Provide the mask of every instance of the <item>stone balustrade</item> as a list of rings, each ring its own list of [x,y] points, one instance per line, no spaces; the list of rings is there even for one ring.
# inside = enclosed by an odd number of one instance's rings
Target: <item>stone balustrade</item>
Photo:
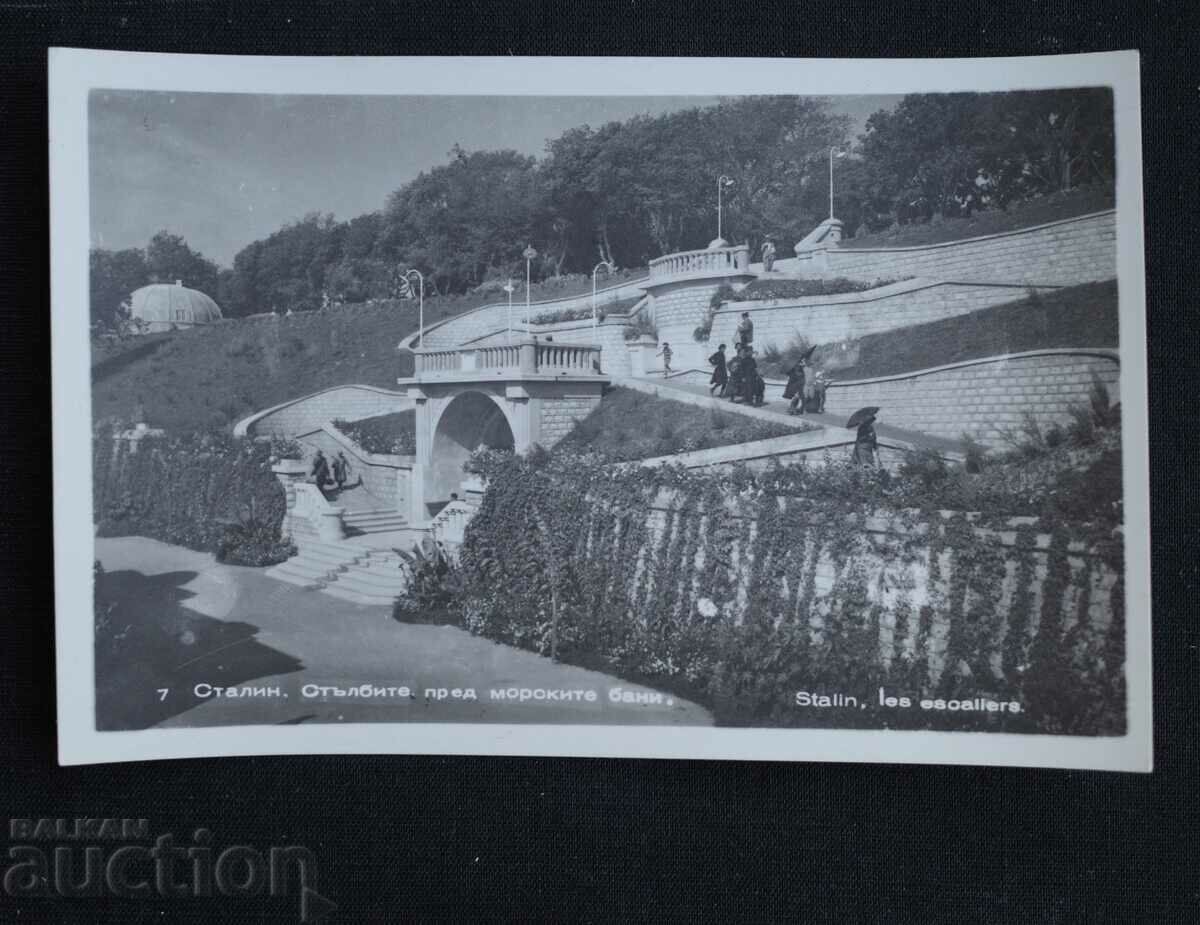
[[[730,247],[706,249],[669,254],[651,261],[649,268],[651,286],[664,282],[679,279],[705,278],[747,274],[750,266],[750,254],[748,245],[738,245]]]
[[[450,348],[428,348],[415,351],[415,379],[419,381],[446,379],[477,378],[481,375],[544,376],[596,376],[602,349],[594,344],[559,343],[530,339],[507,344]]]

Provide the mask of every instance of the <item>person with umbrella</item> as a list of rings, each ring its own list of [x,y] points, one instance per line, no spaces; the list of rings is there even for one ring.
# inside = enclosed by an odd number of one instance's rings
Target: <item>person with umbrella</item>
[[[845,424],[847,429],[857,428],[856,440],[851,459],[854,464],[861,467],[879,466],[876,431],[873,426],[880,408],[875,405],[858,409]]]

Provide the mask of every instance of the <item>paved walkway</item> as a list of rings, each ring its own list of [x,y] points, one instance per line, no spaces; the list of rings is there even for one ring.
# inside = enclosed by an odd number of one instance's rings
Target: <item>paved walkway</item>
[[[922,447],[927,447],[950,454],[960,455],[964,452],[961,442],[883,423],[878,421],[875,426],[878,435]],[[787,413],[789,402],[780,398],[772,397],[772,390],[768,387],[766,401],[754,410],[771,414],[774,418],[784,422],[804,421],[830,428],[844,429],[845,417],[828,414],[809,413],[802,416],[792,416]],[[637,380],[699,396],[711,398],[711,394],[705,385],[689,382],[682,378],[664,378],[660,376],[641,377]],[[751,409],[741,403],[736,403],[723,399],[712,399],[717,407],[740,413],[750,413]],[[880,414],[886,414],[885,408]]]
[[[107,728],[128,728],[347,722],[454,722],[712,725],[711,715],[696,704],[665,694],[661,705],[612,704],[609,689],[646,692],[647,688],[474,636],[456,627],[399,623],[391,618],[390,607],[358,606],[265,578],[259,569],[220,565],[211,556],[139,537],[97,539],[96,552],[118,593],[120,620],[152,622],[171,644],[128,654],[118,677],[97,678],[105,702],[113,705]],[[407,686],[416,692],[416,699],[324,702],[301,697],[305,684]],[[494,688],[533,688],[596,691],[596,703],[490,702],[487,692]],[[252,699],[196,698],[194,685],[279,687],[288,697]],[[424,700],[425,688],[475,688],[481,700]],[[165,700],[157,691],[169,689]]]

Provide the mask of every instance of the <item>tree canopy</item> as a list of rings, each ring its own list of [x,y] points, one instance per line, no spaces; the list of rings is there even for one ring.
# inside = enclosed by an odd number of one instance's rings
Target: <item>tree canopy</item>
[[[870,117],[855,144],[848,118],[835,112],[829,99],[781,95],[728,98],[707,106],[571,129],[548,141],[540,160],[511,150],[467,151],[456,145],[445,163],[423,172],[388,195],[379,210],[342,222],[314,212],[245,247],[223,272],[167,231],[156,235],[145,250],[93,253],[93,313],[110,315],[135,280],[178,279],[215,297],[227,316],[398,297],[404,269],[417,268],[425,275],[427,293],[458,293],[525,273],[524,249],[532,243],[539,255],[530,268],[534,281],[567,273],[587,274],[600,259],[633,268],[663,254],[703,247],[717,235],[717,181],[722,175],[733,182],[722,188],[722,236],[757,250],[768,234],[786,249],[828,216],[830,148],[850,154],[835,163],[834,208],[849,233],[960,215],[1094,183],[1111,183],[1115,174],[1112,93],[1105,87],[999,93],[912,94]]]

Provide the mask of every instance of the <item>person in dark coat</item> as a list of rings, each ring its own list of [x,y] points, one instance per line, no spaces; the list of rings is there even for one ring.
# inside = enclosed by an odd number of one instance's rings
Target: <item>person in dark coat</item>
[[[343,452],[339,452],[333,461],[332,466],[333,477],[340,494],[348,478],[349,470],[349,464]]]
[[[756,360],[751,349],[746,349],[744,355],[740,371],[742,392],[746,404],[753,404],[758,375],[757,364]]]
[[[323,489],[325,485],[330,479],[330,475],[329,464],[322,450],[318,450],[314,458],[311,473],[313,480],[317,487]]]
[[[709,357],[709,362],[714,368],[710,381],[710,394],[714,393],[718,388],[723,392],[728,381],[728,372],[726,358],[726,344],[720,344],[716,352]]]
[[[739,347],[734,356],[728,363],[728,380],[722,391],[722,397],[727,397],[732,401],[736,402],[740,393],[743,373],[744,351]]]
[[[873,467],[879,464],[876,433],[874,427],[876,417],[872,416],[858,426],[855,444],[852,455],[852,462],[856,465],[862,467]]]
[[[754,396],[754,406],[762,406],[765,402],[765,388],[766,386],[765,379],[761,374],[757,374],[755,379]]]
[[[805,410],[804,402],[806,379],[806,362],[800,358],[789,370],[783,398],[790,400],[788,413],[794,415],[798,413],[803,414]]]

